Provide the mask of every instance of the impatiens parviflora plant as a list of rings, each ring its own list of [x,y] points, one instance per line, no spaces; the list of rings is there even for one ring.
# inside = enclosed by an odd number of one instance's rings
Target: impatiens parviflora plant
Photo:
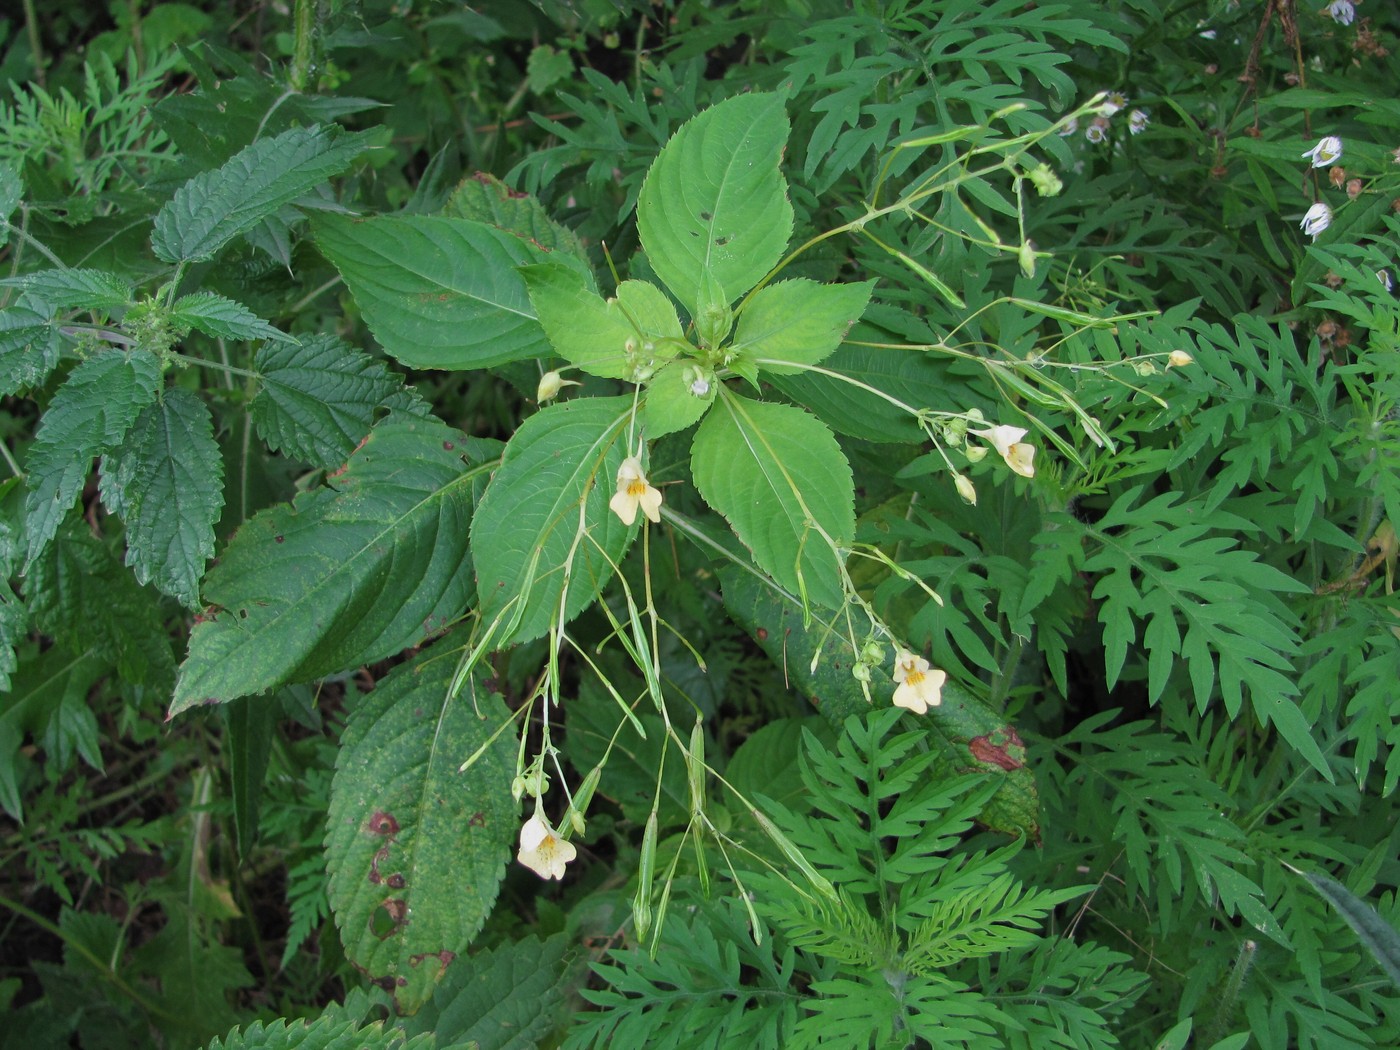
[[[974,178],[1009,175],[1018,227],[1014,242],[979,218],[978,233],[962,236],[985,249],[1014,256],[1029,275],[1037,257],[1023,230],[1025,188],[1046,196],[1060,191],[1059,178],[1029,150],[1056,129],[988,142],[985,127],[963,127],[903,143],[893,153],[919,150],[939,159],[929,170],[909,176],[892,203],[879,202],[893,159],[887,160],[861,218],[818,235],[786,254],[793,216],[779,164],[788,127],[781,97],[752,93],[717,105],[685,125],[661,152],[641,188],[637,210],[642,249],[661,286],[638,279],[621,281],[608,299],[594,290],[589,275],[561,258],[518,267],[549,344],[567,365],[545,371],[536,396],[542,407],[513,438],[473,523],[473,547],[536,514],[548,540],[477,555],[491,575],[482,579],[476,638],[461,658],[459,682],[489,650],[545,636],[547,660],[525,708],[540,702],[538,752],[528,758],[522,733],[517,782],[537,807],[521,833],[520,861],[548,879],[562,874],[567,837],[582,830],[588,802],[570,791],[552,737],[551,709],[564,703],[560,658],[566,647],[596,676],[622,714],[616,732],[641,729],[634,707],[647,698],[694,786],[691,818],[680,840],[709,838],[727,861],[736,844],[705,812],[703,735],[679,733],[662,698],[661,630],[673,631],[651,599],[649,525],[665,523],[758,574],[860,654],[851,671],[868,702],[893,704],[923,714],[939,706],[947,674],[904,646],[853,582],[845,562],[853,553],[919,585],[935,603],[939,596],[877,548],[856,543],[852,472],[831,430],[801,408],[756,397],[764,378],[810,373],[846,382],[908,414],[928,437],[961,498],[975,503],[977,489],[952,458],[959,451],[972,464],[994,449],[1014,476],[1032,479],[1036,451],[1025,427],[988,421],[978,408],[959,412],[914,405],[824,364],[867,308],[875,282],[831,284],[781,276],[786,267],[817,244],[842,234],[868,237],[957,307],[957,295],[915,258],[878,240],[875,220],[905,218],[932,225],[924,204]],[[973,310],[937,344],[903,346],[908,353],[944,355],[980,364],[1018,404],[1017,411],[1054,440],[1053,431],[1028,411],[1030,404],[1069,412],[1097,444],[1108,436],[1054,377],[1053,351],[1076,333],[1141,315],[1101,317],[1022,299],[1002,298]],[[651,442],[693,427],[689,469],[699,495],[728,521],[753,563],[707,538],[685,515],[672,510],[653,474]],[[1062,335],[1030,361],[958,339],[963,327],[1006,302],[1062,325]],[[642,676],[640,696],[608,676],[566,625],[611,577],[624,609],[598,603],[616,641]],[[654,811],[644,836],[634,909],[636,934],[659,933],[679,852],[658,871]],[[558,401],[568,368],[631,386],[631,395]],[[794,891],[826,897],[831,891],[754,805],[744,803],[758,825],[806,878]],[[567,808],[556,832],[539,814],[551,778],[564,788]],[[642,532],[642,589],[616,570],[638,530]],[[877,672],[892,641],[897,655],[883,687]],[[1146,360],[1105,363],[1102,371],[1150,367]],[[969,138],[977,143],[960,155],[942,152]],[[1099,112],[1097,98],[1065,120]]]

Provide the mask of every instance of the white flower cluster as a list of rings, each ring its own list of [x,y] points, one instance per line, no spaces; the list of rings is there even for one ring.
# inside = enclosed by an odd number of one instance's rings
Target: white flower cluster
[[[1344,149],[1342,139],[1335,135],[1328,135],[1321,138],[1316,145],[1300,155],[1310,162],[1312,168],[1333,168],[1332,174],[1337,177],[1333,185],[1340,185],[1345,176],[1341,169],[1333,166],[1341,159]],[[1332,208],[1325,201],[1317,201],[1308,209],[1300,223],[1301,231],[1315,239],[1330,226],[1333,216]],[[1357,188],[1359,193],[1360,185],[1358,181]]]
[[[1115,91],[1106,94],[1098,112],[1085,130],[1085,137],[1090,143],[1098,144],[1107,140],[1112,118],[1127,108],[1130,102],[1124,93]],[[1146,129],[1150,122],[1150,114],[1144,108],[1134,108],[1128,114],[1128,129],[1131,135],[1138,135]],[[1062,136],[1074,135],[1079,129],[1078,119],[1072,119],[1059,131]]]

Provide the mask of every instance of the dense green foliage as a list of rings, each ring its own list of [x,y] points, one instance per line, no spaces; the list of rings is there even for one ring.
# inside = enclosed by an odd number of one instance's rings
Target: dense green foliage
[[[475,5],[296,0],[292,3],[33,5],[0,20],[0,456],[0,997],[0,1046],[307,1048],[747,1047],[1384,1048],[1400,1045],[1400,603],[1393,592],[1400,517],[1400,25],[1387,5],[921,0],[489,0]]]

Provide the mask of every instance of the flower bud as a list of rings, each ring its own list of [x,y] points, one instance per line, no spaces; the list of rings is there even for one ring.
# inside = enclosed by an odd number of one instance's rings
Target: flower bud
[[[1362,190],[1362,180],[1358,178],[1352,178],[1346,184],[1346,193],[1349,199],[1355,200],[1360,194]]]
[[[972,505],[975,505],[977,501],[977,496],[975,488],[972,481],[965,475],[961,474],[954,474],[954,481],[956,489],[963,500]]]
[[[1180,349],[1176,349],[1171,351],[1168,357],[1168,368],[1173,367],[1183,367],[1193,363],[1194,359],[1190,353]]]

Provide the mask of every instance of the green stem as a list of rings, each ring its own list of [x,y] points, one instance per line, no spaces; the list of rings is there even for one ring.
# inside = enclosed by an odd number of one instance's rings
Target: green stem
[[[25,15],[27,37],[31,50],[34,82],[42,89],[46,83],[45,62],[41,38],[39,32],[38,20],[33,0],[23,0],[23,7]]]
[[[289,85],[293,91],[304,94],[310,81],[314,63],[313,58],[316,0],[295,0],[293,15],[293,26],[294,40],[292,61],[289,70]]]

